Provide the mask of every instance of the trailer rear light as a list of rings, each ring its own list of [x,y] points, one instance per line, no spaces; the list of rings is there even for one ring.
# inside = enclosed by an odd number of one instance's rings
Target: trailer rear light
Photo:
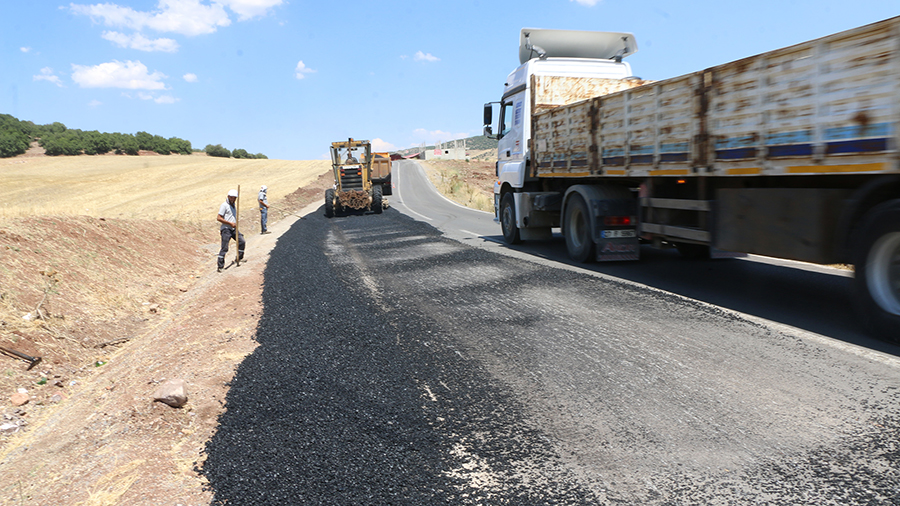
[[[633,225],[635,220],[630,216],[605,216],[604,219],[604,224],[607,226],[628,226]]]

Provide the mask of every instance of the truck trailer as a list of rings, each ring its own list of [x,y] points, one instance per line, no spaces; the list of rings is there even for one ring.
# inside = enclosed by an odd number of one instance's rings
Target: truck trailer
[[[651,82],[635,78],[625,58],[638,50],[633,34],[522,28],[519,47],[520,66],[507,76],[500,101],[484,104],[484,133],[498,140],[494,212],[506,242],[549,238],[553,228],[560,228],[569,256],[577,262],[639,260],[641,245],[673,247],[686,256],[720,257],[746,253],[824,264],[853,264],[855,272],[852,301],[866,328],[881,337],[900,342],[900,90],[900,16],[880,22],[669,79]],[[495,104],[499,106],[496,134],[493,130]]]

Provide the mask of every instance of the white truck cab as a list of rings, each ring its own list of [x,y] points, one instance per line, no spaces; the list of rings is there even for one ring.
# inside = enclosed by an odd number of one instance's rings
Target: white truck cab
[[[495,203],[495,221],[500,221],[499,208],[501,195],[510,189],[521,190],[531,178],[528,172],[530,161],[531,117],[536,112],[595,96],[595,88],[590,85],[598,81],[621,80],[633,78],[630,65],[621,59],[637,51],[636,41],[631,33],[556,30],[523,28],[520,33],[519,56],[521,65],[507,76],[500,102],[486,103],[484,109],[484,132],[486,136],[498,139],[497,180],[494,185]],[[492,128],[494,121],[493,104],[499,104],[498,128],[495,135]],[[525,213],[515,212],[519,220],[518,227],[527,235],[529,230],[520,222]],[[521,195],[517,190],[514,194],[517,209],[521,204]],[[532,89],[544,82],[541,92]]]

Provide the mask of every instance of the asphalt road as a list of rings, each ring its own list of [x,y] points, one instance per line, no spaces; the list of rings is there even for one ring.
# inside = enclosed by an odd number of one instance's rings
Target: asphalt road
[[[257,350],[239,366],[204,469],[218,502],[240,504],[900,504],[900,360],[890,345],[867,347],[847,319],[827,313],[846,302],[839,294],[843,276],[757,261],[686,262],[667,254],[646,253],[638,266],[573,266],[558,260],[565,250],[554,242],[510,248],[497,243],[491,215],[475,215],[446,202],[420,200],[427,195],[408,164],[397,169],[398,190],[385,213],[325,219],[320,208],[280,238],[267,267]],[[806,301],[760,302],[749,299],[779,297],[785,289]],[[789,314],[795,309],[829,321],[823,326]]]
[[[740,313],[743,317],[757,320],[764,324],[789,327],[795,334],[810,338],[821,336],[858,346],[860,351],[873,350],[900,357],[900,346],[874,339],[867,335],[853,313],[849,294],[852,275],[849,271],[806,263],[751,255],[745,258],[687,261],[673,249],[663,251],[644,246],[641,251],[641,261],[582,264],[573,262],[568,258],[563,237],[556,230],[552,241],[527,242],[511,247],[504,244],[499,225],[493,221],[493,215],[463,207],[442,197],[427,180],[421,167],[415,161],[404,161],[395,165],[396,196],[390,202],[403,213],[438,228],[448,237],[498,253],[561,267],[568,266],[587,274],[609,277],[659,289]]]

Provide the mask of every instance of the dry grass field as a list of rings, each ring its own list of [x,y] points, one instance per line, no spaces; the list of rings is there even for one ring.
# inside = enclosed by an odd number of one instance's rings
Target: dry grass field
[[[31,216],[86,216],[112,218],[173,220],[186,223],[215,222],[215,215],[228,190],[241,186],[240,217],[257,217],[256,198],[260,185],[267,185],[270,203],[278,200],[309,183],[331,167],[329,161],[243,160],[210,157],[203,155],[139,156],[18,157],[0,160],[0,223],[7,219]]]
[[[490,213],[494,212],[493,184],[495,180],[494,163],[490,161],[473,159],[469,161],[457,160],[433,160],[426,162],[420,161],[431,183],[444,195],[450,199],[464,206]]]

